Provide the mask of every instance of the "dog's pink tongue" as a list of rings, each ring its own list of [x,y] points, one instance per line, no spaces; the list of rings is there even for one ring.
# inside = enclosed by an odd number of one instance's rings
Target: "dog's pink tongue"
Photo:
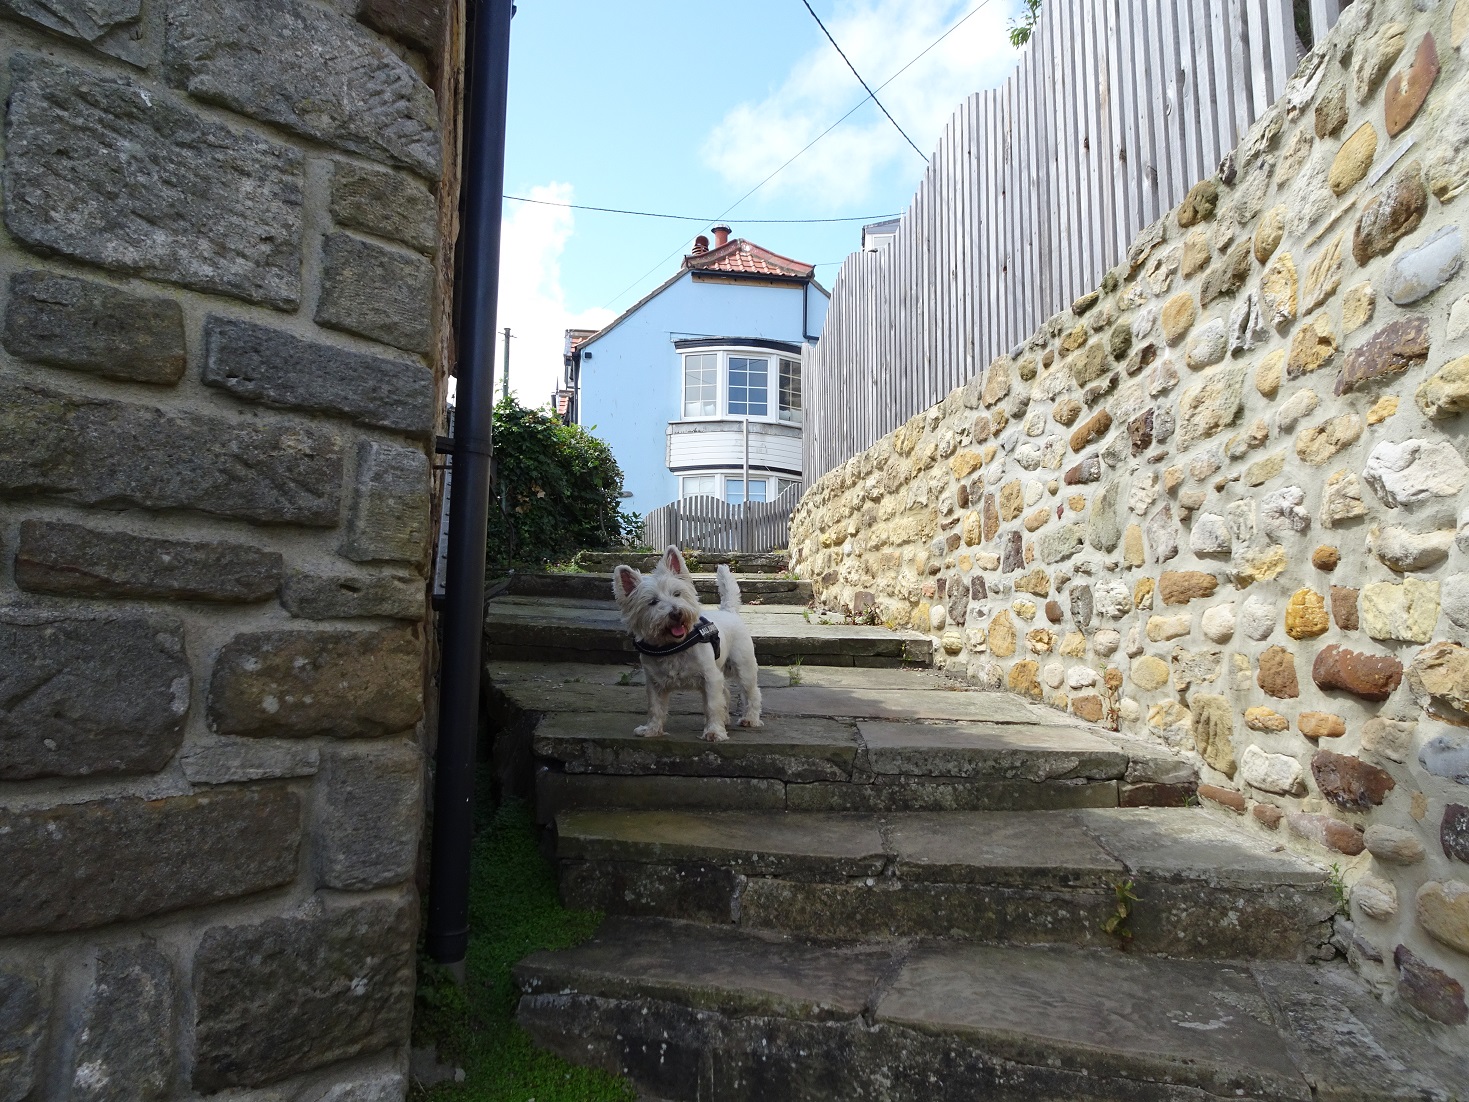
[[[686,633],[686,627],[681,624],[676,624],[670,628],[670,633],[676,638],[682,638]]]

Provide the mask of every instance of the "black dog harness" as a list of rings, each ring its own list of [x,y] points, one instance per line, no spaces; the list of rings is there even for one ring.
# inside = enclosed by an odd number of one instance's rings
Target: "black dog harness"
[[[698,644],[707,642],[712,646],[715,659],[720,657],[720,639],[717,627],[705,617],[701,616],[695,627],[682,641],[665,646],[651,646],[636,638],[633,639],[634,646],[642,654],[655,657],[664,657],[680,653]]]

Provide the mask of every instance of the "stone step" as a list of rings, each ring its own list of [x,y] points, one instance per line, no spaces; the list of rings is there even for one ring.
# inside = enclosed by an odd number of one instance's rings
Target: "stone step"
[[[497,744],[536,764],[535,794],[539,819],[548,824],[559,811],[582,808],[671,808],[870,811],[1035,809],[1183,803],[1197,785],[1193,767],[1156,746],[1084,727],[1069,717],[1006,695],[969,691],[929,671],[803,668],[798,671],[761,670],[765,726],[755,729],[732,728],[730,740],[713,744],[702,740],[702,702],[696,693],[674,694],[667,736],[648,740],[633,733],[647,710],[641,672],[586,665],[491,663],[486,668],[494,719],[503,732]]]
[[[783,551],[759,553],[684,550],[685,559],[691,570],[713,572],[718,565],[727,565],[736,574],[783,574],[789,571],[789,556]],[[653,570],[660,556],[660,552],[598,551],[582,551],[575,556],[573,563],[585,571],[610,572],[619,564],[629,565],[641,571]]]
[[[638,658],[612,600],[502,596],[486,602],[485,653],[486,660],[598,663],[632,663]],[[893,668],[930,666],[932,659],[932,639],[914,632],[898,632],[879,627],[843,624],[792,605],[747,606],[742,613],[755,641],[757,658],[762,665],[820,665]]]
[[[516,572],[510,576],[506,593],[515,597],[554,597],[604,601],[612,591],[612,573]],[[744,603],[748,606],[777,605],[807,605],[813,598],[811,582],[762,574],[736,576]],[[700,600],[711,605],[719,603],[715,574],[692,575]]]
[[[1451,1102],[1469,1082],[1469,1059],[1434,1048],[1421,1027],[1381,1005],[1347,969],[1338,966],[1180,961],[1101,950],[994,946],[954,943],[824,945],[736,930],[653,920],[608,919],[594,940],[574,949],[533,954],[514,970],[522,995],[516,1016],[539,1044],[578,1064],[626,1075],[645,1096],[680,1102],[851,1102],[1069,1101],[1198,1102],[1225,1099]]]
[[[573,811],[556,817],[562,899],[568,906],[840,939],[929,937],[1028,944],[1111,945],[1183,958],[1313,960],[1329,954],[1330,921],[1338,906],[1326,869],[1286,852],[1272,852],[1245,831],[1200,809],[1099,809],[1042,812],[840,813],[761,811]],[[1117,911],[1123,884],[1137,897],[1116,935],[1103,927]]]

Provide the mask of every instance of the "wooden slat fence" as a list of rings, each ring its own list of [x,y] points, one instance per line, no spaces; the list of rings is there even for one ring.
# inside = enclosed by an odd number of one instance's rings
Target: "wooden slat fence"
[[[1019,345],[1054,313],[1097,287],[1106,271],[1121,261],[1137,234],[1179,204],[1194,183],[1209,176],[1258,116],[1281,95],[1303,51],[1293,9],[1298,4],[1315,40],[1323,37],[1341,14],[1339,0],[1070,0],[1048,0],[1014,74],[1000,87],[970,96],[948,122],[894,240],[880,251],[854,253],[844,262],[835,284],[821,340],[805,352],[804,470],[808,484],[960,386],[995,357]]]
[[[679,500],[651,511],[645,519],[645,538],[648,546],[658,548],[673,544],[686,549],[757,553],[786,548],[788,541],[790,517],[799,498],[798,487],[790,487],[771,501],[731,504],[711,496],[697,496]]]

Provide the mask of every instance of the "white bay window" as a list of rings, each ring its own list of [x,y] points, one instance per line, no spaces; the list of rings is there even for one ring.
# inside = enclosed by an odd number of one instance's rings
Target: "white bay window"
[[[682,353],[682,415],[685,420],[728,418],[771,420],[796,425],[802,424],[801,363],[799,359],[774,355],[751,355],[739,349],[690,352]]]

